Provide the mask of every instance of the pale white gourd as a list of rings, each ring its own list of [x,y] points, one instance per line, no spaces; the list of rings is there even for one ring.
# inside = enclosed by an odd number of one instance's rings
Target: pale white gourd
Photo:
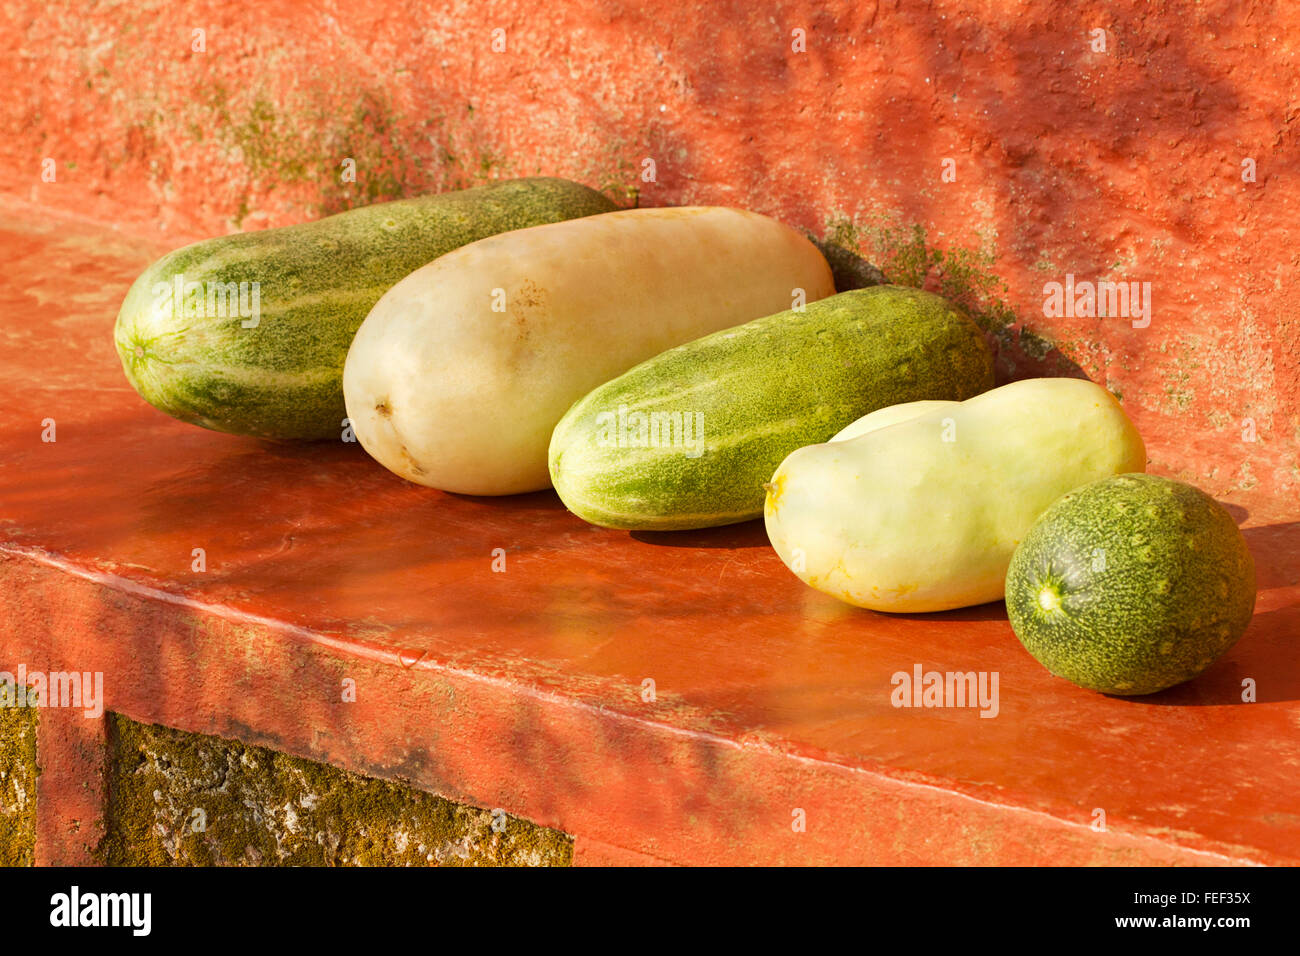
[[[859,418],[835,434],[829,441],[845,441],[888,426],[919,417],[930,412],[959,405],[961,402],[926,400],[887,406],[869,413]]]
[[[1145,471],[1144,442],[1114,397],[1104,388],[1082,379],[1025,380],[844,440],[809,446],[789,454],[774,474],[765,503],[765,521],[771,543],[786,564],[807,584],[852,604],[882,611],[924,613],[1000,600],[1011,555],[1038,516],[1060,496],[1088,482],[1118,474]]]
[[[547,448],[553,428],[568,408],[587,392],[670,347],[834,293],[830,270],[819,251],[802,235],[766,216],[721,206],[626,210],[503,234],[469,244],[430,263],[399,282],[375,305],[356,335],[345,365],[343,385],[348,415],[362,447],[386,467],[411,481],[448,491],[480,495],[500,495],[548,488]]]

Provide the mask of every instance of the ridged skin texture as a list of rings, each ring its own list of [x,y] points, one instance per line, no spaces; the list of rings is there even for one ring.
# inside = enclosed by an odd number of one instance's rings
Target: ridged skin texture
[[[115,340],[128,380],[150,404],[181,420],[220,431],[277,439],[338,439],[343,432],[342,370],[353,335],[372,307],[391,286],[419,267],[463,245],[502,232],[612,211],[617,207],[602,194],[576,183],[550,177],[514,180],[456,192],[366,206],[309,223],[206,240],[168,254],[145,271],[130,288],[116,322]],[[208,283],[259,283],[260,315],[256,327],[244,328],[241,315],[186,317],[181,309],[155,309],[155,283],[170,284],[177,275],[198,283]]]
[[[955,306],[938,296],[910,288],[879,286],[846,292],[708,336],[663,353],[590,393],[569,411],[554,431],[550,451],[551,478],[566,507],[591,523],[613,528],[657,530],[702,528],[749,520],[763,514],[764,486],[783,459],[798,447],[824,442],[859,417],[881,407],[927,399],[963,400],[994,386],[993,357],[979,328]],[[656,446],[611,445],[596,416],[626,407],[628,412],[699,414],[703,437],[699,455],[690,457],[682,446],[660,443]]]
[[[1237,642],[1251,621],[1256,593],[1254,562],[1244,539],[1227,511],[1202,491],[1184,483],[1145,474],[1128,474],[1091,483],[1062,497],[1045,512],[1015,551],[1006,580],[1006,605],[1014,630],[1026,649],[1052,672],[1081,686],[1109,694],[1137,695],[1154,693],[1196,677]]]

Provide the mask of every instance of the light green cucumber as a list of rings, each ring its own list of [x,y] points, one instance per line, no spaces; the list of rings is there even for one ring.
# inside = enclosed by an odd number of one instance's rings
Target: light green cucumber
[[[372,307],[389,288],[417,268],[461,246],[498,233],[611,211],[616,208],[605,196],[580,184],[553,178],[529,178],[453,192],[362,207],[309,223],[206,240],[170,253],[151,266],[131,285],[114,328],[116,345],[129,381],[150,404],[181,420],[220,431],[274,439],[338,439],[344,432],[343,366],[354,334]]]
[[[568,509],[593,524],[622,529],[663,530],[702,528],[749,520],[763,514],[764,486],[784,458],[797,448],[826,441],[861,416],[885,406],[924,400],[963,400],[994,386],[993,357],[981,330],[954,305],[931,293],[894,286],[879,286],[846,292],[710,335],[662,353],[588,394],[571,408],[554,430],[549,450],[550,478]]]

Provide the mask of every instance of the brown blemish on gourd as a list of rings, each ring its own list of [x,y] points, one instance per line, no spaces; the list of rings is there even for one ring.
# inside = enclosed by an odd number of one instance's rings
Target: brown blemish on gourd
[[[783,473],[776,476],[772,482],[764,482],[763,486],[766,492],[765,505],[765,514],[774,515],[779,507],[787,476]]]
[[[417,462],[404,445],[399,447],[399,453],[407,464],[409,471],[416,475],[422,475],[426,474],[426,470]]]
[[[513,295],[509,311],[514,325],[514,331],[520,345],[530,337],[531,327],[539,318],[544,319],[549,296],[545,289],[532,280],[525,279]]]
[[[515,298],[516,304],[524,311],[536,308],[544,303],[546,296],[545,290],[531,280],[524,280]]]

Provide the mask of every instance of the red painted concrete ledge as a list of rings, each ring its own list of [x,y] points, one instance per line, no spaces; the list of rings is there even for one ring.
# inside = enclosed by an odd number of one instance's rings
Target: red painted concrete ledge
[[[1300,863],[1300,654],[1300,517],[1257,499],[1230,500],[1259,563],[1259,608],[1246,638],[1200,680],[1149,699],[1108,699],[1051,677],[1020,648],[999,605],[900,618],[852,609],[805,587],[781,566],[758,523],[692,534],[626,534],[585,526],[548,493],[498,500],[457,497],[403,483],[350,445],[279,446],[202,431],[153,411],[126,385],[111,344],[111,324],[128,283],[162,248],[9,206],[1,231],[5,347],[0,362],[0,669],[103,671],[107,709],[184,730],[231,737],[507,811],[574,834],[582,863],[1193,864]],[[65,709],[42,713],[39,862],[84,862],[99,836],[97,770],[104,723]],[[996,717],[971,709],[894,708],[891,675],[922,670],[996,672],[1000,683]],[[1256,702],[1242,702],[1244,679],[1256,681]],[[1149,433],[1153,456],[1174,452]]]

